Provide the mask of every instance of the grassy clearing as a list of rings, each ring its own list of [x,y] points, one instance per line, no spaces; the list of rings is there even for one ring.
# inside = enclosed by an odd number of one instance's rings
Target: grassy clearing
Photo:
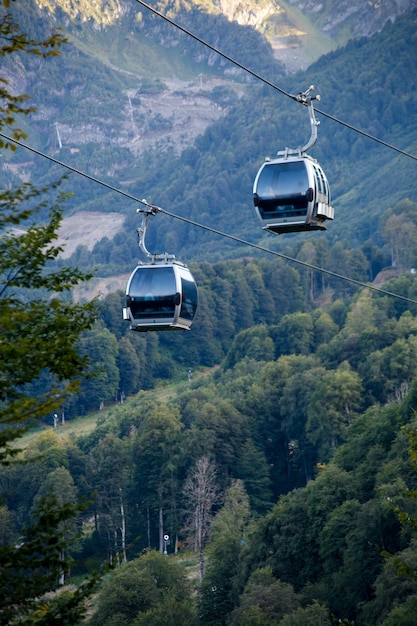
[[[15,446],[20,449],[25,449],[29,444],[35,440],[42,434],[49,431],[54,431],[60,440],[66,440],[88,434],[93,431],[97,423],[98,417],[103,415],[103,412],[102,412],[76,418],[68,421],[64,424],[59,423],[57,428],[55,430],[52,425],[42,425],[31,430],[18,440],[16,442]]]
[[[175,556],[176,559],[181,562],[186,572],[187,578],[191,581],[197,583],[199,582],[200,566],[199,553],[190,551],[188,552],[184,552],[180,551],[178,555]]]
[[[67,440],[87,435],[94,430],[99,420],[104,421],[112,414],[116,406],[121,406],[113,404],[99,411],[75,418],[65,422],[65,425],[60,422],[55,430],[52,425],[42,425],[31,430],[22,437],[16,442],[16,446],[20,449],[24,449],[33,441],[43,433],[54,430],[57,436],[62,440]],[[164,402],[186,388],[189,383],[182,381],[177,381],[166,385],[162,385],[151,390],[142,393],[146,393],[152,399],[160,402]],[[208,375],[217,369],[218,365],[193,374],[193,380]],[[133,396],[125,401],[124,406],[128,408],[130,403],[133,408],[137,401],[137,396]]]

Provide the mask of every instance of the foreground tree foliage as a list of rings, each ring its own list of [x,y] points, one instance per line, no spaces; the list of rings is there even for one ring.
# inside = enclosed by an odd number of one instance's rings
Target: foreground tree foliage
[[[4,464],[12,463],[18,452],[18,440],[29,428],[62,405],[66,396],[76,391],[87,362],[77,349],[77,340],[94,322],[95,302],[79,305],[60,297],[60,293],[68,291],[86,276],[76,270],[64,268],[56,270],[52,265],[62,248],[53,244],[63,215],[60,202],[48,208],[46,220],[43,224],[36,223],[47,205],[46,198],[33,206],[31,202],[43,195],[48,197],[48,189],[36,190],[32,186],[26,185],[14,192],[3,192],[0,196],[0,222],[2,229],[0,244],[0,420],[2,427],[0,433],[0,461]],[[59,502],[54,499],[45,500],[27,529],[19,529],[17,547],[6,544],[0,547],[0,618],[4,624],[28,624],[77,623],[87,592],[91,591],[92,581],[82,590],[46,600],[44,594],[54,589],[69,567],[66,552],[70,539],[66,530],[67,522],[77,514],[76,502]],[[11,226],[24,229],[23,233],[12,232]]]
[[[31,186],[26,185],[13,192],[3,192],[0,196],[0,222],[2,229],[0,244],[0,419],[2,426],[0,433],[0,461],[4,464],[21,462],[12,460],[18,453],[18,440],[29,428],[62,405],[67,395],[76,392],[87,362],[77,348],[77,342],[82,332],[90,328],[94,321],[95,303],[76,305],[67,298],[60,298],[59,294],[68,291],[86,276],[76,270],[64,268],[54,269],[52,265],[62,248],[54,244],[62,215],[60,201],[48,208],[45,223],[37,223],[47,205],[48,189],[37,190]],[[17,545],[0,545],[0,621],[5,624],[30,624],[77,623],[86,597],[91,591],[93,580],[79,590],[46,599],[45,594],[55,588],[69,568],[67,549],[73,534],[68,535],[68,522],[77,515],[77,502],[61,502],[50,498],[42,501],[27,528],[17,528]],[[17,233],[11,229],[12,225],[24,230]],[[29,463],[36,465],[36,457]]]
[[[62,249],[56,242],[63,212],[62,205],[64,195],[59,192],[59,182],[39,189],[29,184],[0,191],[0,463],[17,476],[19,469],[27,468],[18,457],[18,439],[36,423],[62,405],[67,395],[77,390],[87,362],[77,349],[81,334],[92,326],[95,316],[95,303],[74,304],[68,294],[77,283],[89,277],[76,269],[57,266],[57,258]],[[25,625],[77,624],[83,614],[86,597],[90,595],[96,583],[94,576],[75,591],[64,590],[60,593],[51,593],[63,582],[70,565],[67,551],[76,534],[75,522],[79,509],[68,471],[55,467],[55,473],[42,476],[48,479],[37,493],[23,524],[3,506],[3,519],[15,528],[3,534],[0,549],[0,624]],[[39,42],[23,32],[8,11],[11,3],[7,0],[0,1],[0,57],[27,52],[45,57],[57,54],[57,49],[64,40],[59,32]],[[28,95],[15,95],[5,79],[0,76],[0,130],[9,127],[15,140],[26,135],[14,126],[16,114],[29,114],[35,109],[25,106]],[[0,139],[0,148],[12,148],[11,143]],[[13,495],[3,482],[2,494]],[[37,462],[34,458],[29,464],[34,468]]]
[[[5,461],[17,451],[10,444],[37,421],[63,404],[66,395],[75,392],[86,364],[86,358],[80,355],[76,341],[86,329],[90,328],[94,320],[95,302],[77,305],[58,295],[69,291],[80,281],[89,277],[79,271],[66,268],[54,269],[52,264],[63,249],[54,244],[62,217],[62,196],[58,197],[56,203],[47,208],[49,188],[38,190],[30,185],[25,185],[14,191],[3,191],[0,195],[0,226],[2,233],[0,244],[0,360],[1,367],[0,390],[0,419],[3,426],[0,436],[0,460]],[[46,222],[40,224],[42,212],[47,209]],[[32,391],[42,390],[42,393],[28,394],[29,383]]]
[[[58,294],[68,293],[75,285],[90,276],[75,269],[52,267],[63,248],[55,243],[62,218],[64,194],[58,192],[59,182],[39,189],[27,183],[16,189],[2,191],[0,195],[0,363],[1,367],[0,390],[0,419],[3,426],[0,437],[0,460],[4,461],[11,452],[10,442],[22,435],[34,420],[41,418],[61,404],[66,393],[74,390],[85,366],[86,359],[79,355],[76,342],[82,332],[92,326],[94,303],[75,305],[67,298],[58,298]],[[0,57],[9,57],[22,53],[45,57],[58,55],[61,44],[66,41],[59,31],[42,40],[34,39],[22,31],[10,11],[13,0],[0,0]],[[15,117],[20,114],[27,115],[35,109],[25,105],[28,94],[15,95],[6,78],[0,77],[2,104],[0,108],[0,130],[9,126],[14,139],[25,137],[23,131],[15,128]],[[26,385],[40,382],[44,392],[41,397],[28,397]],[[14,145],[1,140],[0,147],[15,149]],[[45,373],[50,375],[45,388],[43,377]],[[64,383],[60,389],[58,383]]]

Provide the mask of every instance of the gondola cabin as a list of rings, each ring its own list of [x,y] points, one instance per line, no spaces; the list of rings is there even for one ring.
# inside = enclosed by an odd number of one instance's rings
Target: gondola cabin
[[[330,202],[330,191],[327,179],[320,165],[312,158],[306,154],[283,156],[278,158],[265,161],[259,170],[255,179],[253,189],[253,201],[264,229],[280,234],[284,233],[317,230],[326,230],[325,220],[334,219],[334,210]]]
[[[126,294],[126,306],[123,311],[123,319],[130,322],[130,328],[136,331],[190,329],[196,314],[198,299],[196,283],[189,269],[177,261],[165,263],[151,263],[138,265],[131,275],[127,285]]]

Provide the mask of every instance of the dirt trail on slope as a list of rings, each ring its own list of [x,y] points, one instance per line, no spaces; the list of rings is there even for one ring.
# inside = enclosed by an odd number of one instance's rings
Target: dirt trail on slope
[[[105,237],[111,240],[117,232],[121,230],[125,220],[125,216],[118,213],[102,213],[96,212],[80,211],[69,217],[64,219],[58,235],[58,243],[64,246],[64,250],[60,257],[67,258],[73,254],[79,245],[86,246],[90,252],[96,243]]]
[[[118,213],[107,213],[80,211],[67,218],[64,218],[58,234],[58,244],[64,247],[61,258],[68,258],[74,253],[79,245],[85,246],[90,252],[94,247],[96,243],[106,237],[112,239],[123,227],[125,216]],[[129,274],[122,275],[102,278],[93,278],[86,283],[82,283],[74,289],[74,297],[77,301],[84,300],[89,300],[96,296],[103,298],[108,294],[120,290],[125,290]]]

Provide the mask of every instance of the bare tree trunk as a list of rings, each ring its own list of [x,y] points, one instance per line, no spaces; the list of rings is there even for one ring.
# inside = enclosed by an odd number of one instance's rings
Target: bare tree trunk
[[[147,530],[148,548],[152,547],[151,546],[151,541],[150,522],[150,509],[148,504],[147,509]]]
[[[59,585],[64,585],[65,581],[65,574],[63,566],[59,577]],[[60,551],[60,556],[59,554],[60,561],[64,561],[65,555],[64,550]]]
[[[199,551],[199,572],[200,582],[202,582],[204,575],[204,548],[210,525],[213,505],[217,498],[217,492],[215,480],[216,476],[215,466],[205,456],[197,461],[194,471],[187,479],[184,486],[184,495],[189,507],[188,531],[191,536],[195,547],[195,551]]]
[[[119,486],[120,502],[121,524],[121,536],[122,560],[124,563],[127,561],[126,548],[126,523],[124,507],[122,496],[122,490]]]
[[[110,529],[107,529],[107,536],[108,556],[108,562],[111,567],[113,564],[113,551],[111,539]]]
[[[117,565],[120,565],[120,560],[118,547],[118,543],[117,528],[114,528],[113,532],[114,544],[115,557]]]
[[[164,542],[163,521],[163,511],[162,504],[160,501],[159,510],[159,550],[162,554],[164,551]]]
[[[201,584],[203,582],[205,566],[205,558],[203,546],[200,547],[199,556],[199,578]]]

